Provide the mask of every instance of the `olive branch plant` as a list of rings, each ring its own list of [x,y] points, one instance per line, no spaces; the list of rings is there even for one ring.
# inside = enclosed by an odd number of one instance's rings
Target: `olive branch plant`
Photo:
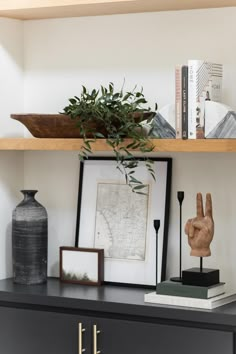
[[[146,108],[144,106],[147,102],[144,96],[142,88],[139,92],[135,86],[132,91],[124,92],[123,87],[119,91],[115,91],[112,81],[108,87],[101,86],[100,89],[94,89],[90,91],[83,85],[80,97],[76,96],[69,98],[69,104],[63,110],[63,114],[66,114],[76,121],[76,125],[79,127],[83,142],[79,155],[81,161],[88,158],[92,151],[92,144],[99,138],[103,138],[111,148],[116,158],[118,170],[124,175],[126,183],[131,187],[132,191],[141,194],[145,194],[143,191],[146,186],[142,181],[136,178],[135,171],[139,165],[140,159],[134,155],[134,151],[139,151],[143,154],[153,151],[154,146],[148,137],[145,129],[142,123],[143,120],[149,124],[155,114],[150,107]],[[144,157],[145,166],[152,177],[155,181],[155,172],[153,168],[153,161],[147,157]],[[157,109],[157,105],[155,105],[155,112]]]

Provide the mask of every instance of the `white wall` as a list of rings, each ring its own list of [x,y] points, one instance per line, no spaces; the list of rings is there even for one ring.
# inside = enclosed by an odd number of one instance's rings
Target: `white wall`
[[[10,151],[6,152],[1,151],[0,154],[0,236],[1,234],[0,241],[1,256],[0,259],[0,279],[12,276],[12,263],[11,232],[12,212],[15,207],[19,202],[21,198],[20,191],[23,187],[23,170],[24,166],[23,159],[23,152],[14,152]]]
[[[0,121],[0,137],[14,137],[23,135],[23,125],[10,118],[10,113],[19,113],[23,111],[23,62],[24,58],[23,23],[20,21],[0,18],[0,114],[1,112]]]
[[[25,58],[25,87],[24,106],[25,112],[58,112],[65,106],[68,97],[78,94],[82,84],[92,88],[113,81],[119,89],[125,77],[128,89],[137,84],[142,86],[151,106],[157,101],[160,107],[174,100],[174,68],[176,64],[185,62],[191,58],[212,60],[224,64],[224,102],[236,110],[236,64],[236,29],[235,24],[236,8],[154,13],[30,21],[24,22]],[[236,251],[235,228],[235,218],[236,206],[234,184],[236,173],[235,154],[208,154],[175,153],[160,155],[173,157],[173,178],[168,260],[168,275],[178,275],[178,205],[176,201],[176,190],[184,190],[186,195],[183,207],[183,221],[195,215],[195,196],[198,191],[212,193],[214,210],[215,228],[215,238],[212,245],[213,255],[205,263],[210,266],[221,268],[222,280],[227,281],[231,288],[236,287],[236,271],[234,265]],[[78,176],[77,153],[41,152],[26,152],[25,157],[25,186],[39,189],[38,199],[49,209],[49,274],[58,276],[58,248],[60,244],[73,245]],[[196,264],[197,260],[189,257],[189,248],[185,241],[183,262],[185,268]]]
[[[19,136],[23,136],[23,126],[10,119],[10,113],[23,111],[23,24],[19,21],[3,19],[0,18],[0,137]],[[0,244],[1,253],[0,260],[0,278],[4,278],[12,275],[11,238],[11,226],[12,212],[21,197],[19,190],[23,188],[24,167],[23,152],[7,152],[1,151],[0,155]]]
[[[25,152],[25,179],[24,181],[25,189],[37,189],[36,199],[47,208],[48,216],[48,225],[49,229],[48,242],[48,265],[49,275],[58,276],[59,266],[59,246],[74,246],[75,240],[76,211],[77,205],[78,182],[79,178],[79,165],[78,154],[75,152],[48,152]]]

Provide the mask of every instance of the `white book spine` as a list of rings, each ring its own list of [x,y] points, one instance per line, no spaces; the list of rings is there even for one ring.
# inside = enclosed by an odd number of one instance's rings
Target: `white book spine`
[[[221,101],[222,88],[222,78],[223,68],[222,64],[218,64],[205,61],[201,60],[188,60],[189,71],[189,75],[188,84],[189,88],[188,93],[188,125],[189,129],[188,138],[191,139],[201,139],[205,137],[205,102],[209,100],[216,101]]]
[[[175,69],[175,125],[176,135],[176,139],[181,139],[182,137],[182,65],[178,65]]]
[[[154,303],[162,305],[180,306],[185,307],[189,307],[205,309],[213,309],[217,307],[222,306],[231,302],[236,301],[236,294],[224,294],[208,299],[190,298],[186,297],[182,297],[166,295],[160,295],[153,292],[154,293],[145,294],[144,300],[145,302]]]
[[[188,139],[196,139],[196,122],[197,102],[197,69],[198,65],[201,65],[202,61],[194,60],[189,60],[188,63],[189,70],[188,81]]]

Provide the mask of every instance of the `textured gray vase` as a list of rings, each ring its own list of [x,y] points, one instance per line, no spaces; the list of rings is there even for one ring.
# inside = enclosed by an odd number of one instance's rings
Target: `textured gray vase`
[[[12,238],[13,260],[13,277],[15,283],[24,284],[39,284],[45,282],[47,279],[47,254],[48,228],[47,213],[45,208],[41,204],[36,201],[34,197],[37,192],[36,190],[22,190],[24,197],[23,201],[18,205],[13,212],[12,225]]]

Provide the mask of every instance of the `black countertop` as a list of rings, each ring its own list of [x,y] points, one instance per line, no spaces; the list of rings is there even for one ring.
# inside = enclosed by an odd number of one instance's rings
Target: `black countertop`
[[[158,305],[154,304],[144,303],[144,294],[151,291],[146,289],[122,287],[110,285],[106,285],[99,287],[76,285],[78,284],[68,284],[62,283],[56,278],[48,278],[47,284],[39,285],[32,285],[28,286],[24,285],[14,284],[12,278],[0,280],[0,306],[27,307],[40,306],[61,309],[65,312],[68,310],[87,311],[106,314],[133,316],[162,320],[183,321],[222,326],[236,327],[236,302],[219,307],[213,310],[202,310],[191,308]]]

